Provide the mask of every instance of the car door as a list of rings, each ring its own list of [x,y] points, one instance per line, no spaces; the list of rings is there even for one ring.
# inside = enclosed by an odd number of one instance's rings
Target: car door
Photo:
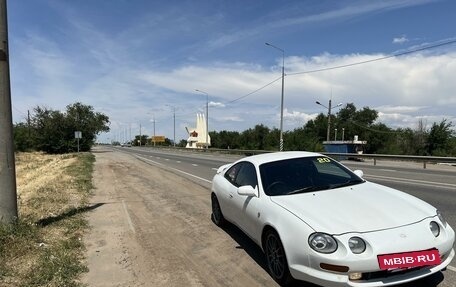
[[[237,212],[235,209],[233,199],[237,194],[237,190],[238,186],[237,186],[235,181],[238,173],[242,166],[242,162],[232,166],[224,173],[224,177],[225,181],[223,181],[220,188],[223,192],[218,199],[220,203],[224,216],[229,220],[237,224],[236,214]]]
[[[253,238],[256,238],[261,231],[258,215],[261,213],[260,208],[260,198],[255,196],[247,196],[238,194],[236,189],[236,194],[233,195],[232,202],[234,211],[238,211],[234,215],[241,229]],[[235,177],[234,184],[237,187],[249,185],[258,190],[258,179],[255,167],[251,162],[243,162]]]

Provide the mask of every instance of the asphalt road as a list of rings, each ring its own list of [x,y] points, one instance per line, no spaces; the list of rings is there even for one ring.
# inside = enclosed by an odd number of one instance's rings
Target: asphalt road
[[[373,161],[362,162],[342,161],[346,166],[353,170],[358,169],[363,170],[365,179],[404,191],[428,202],[440,210],[452,227],[456,229],[456,167],[450,166],[428,164],[425,170],[421,164],[406,162],[380,161],[374,166]],[[215,154],[200,152],[191,152],[146,148],[120,148],[113,148],[120,152],[127,153],[146,163],[161,167],[191,180],[205,188],[209,188],[213,176],[219,166],[237,160],[241,156]],[[446,271],[418,284],[404,286],[423,286],[456,287],[456,263],[454,260]],[[400,210],[397,215],[400,216]]]

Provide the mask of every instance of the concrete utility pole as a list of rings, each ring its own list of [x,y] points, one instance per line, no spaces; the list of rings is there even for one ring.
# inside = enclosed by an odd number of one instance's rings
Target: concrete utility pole
[[[10,223],[18,217],[17,207],[16,184],[15,163],[13,138],[10,83],[9,66],[9,59],[7,25],[7,11],[6,0],[0,0],[0,223]]]
[[[327,141],[330,141],[331,117],[331,111],[334,107],[335,108],[339,107],[343,105],[342,103],[337,104],[336,106],[332,107],[332,101],[330,98],[328,107],[327,107],[319,102],[317,100],[316,103],[317,104],[324,107],[328,109],[328,115],[327,134]]]
[[[269,43],[265,43],[265,44],[274,48],[282,52],[282,79],[281,98],[281,106],[280,125],[280,130],[279,147],[279,151],[283,151],[283,121],[284,101],[284,75],[285,77],[284,68],[284,59],[285,51],[282,49],[276,46]]]

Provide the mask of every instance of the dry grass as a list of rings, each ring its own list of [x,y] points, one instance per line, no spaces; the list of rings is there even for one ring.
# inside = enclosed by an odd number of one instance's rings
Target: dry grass
[[[41,153],[18,153],[16,157],[16,165],[19,219],[18,223],[10,226],[0,226],[0,286],[82,286],[76,278],[87,269],[82,263],[84,247],[81,239],[87,224],[81,213],[85,210],[87,201],[91,188],[91,178],[94,156],[88,153],[61,155],[48,155]]]

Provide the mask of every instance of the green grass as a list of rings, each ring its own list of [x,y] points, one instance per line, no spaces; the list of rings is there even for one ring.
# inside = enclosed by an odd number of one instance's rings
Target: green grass
[[[70,160],[76,156],[77,160],[65,168],[65,174],[70,175],[71,181],[62,178],[61,182],[57,179],[45,188],[37,189],[27,200],[24,207],[19,206],[19,210],[23,209],[23,214],[19,213],[19,219],[13,225],[0,224],[0,286],[10,287],[41,286],[57,287],[64,286],[76,287],[83,286],[79,279],[82,273],[87,272],[87,268],[84,264],[84,253],[85,249],[82,239],[84,233],[88,228],[88,224],[84,216],[85,209],[92,187],[92,175],[95,158],[91,153],[82,153],[78,154],[66,155],[60,160]]]

